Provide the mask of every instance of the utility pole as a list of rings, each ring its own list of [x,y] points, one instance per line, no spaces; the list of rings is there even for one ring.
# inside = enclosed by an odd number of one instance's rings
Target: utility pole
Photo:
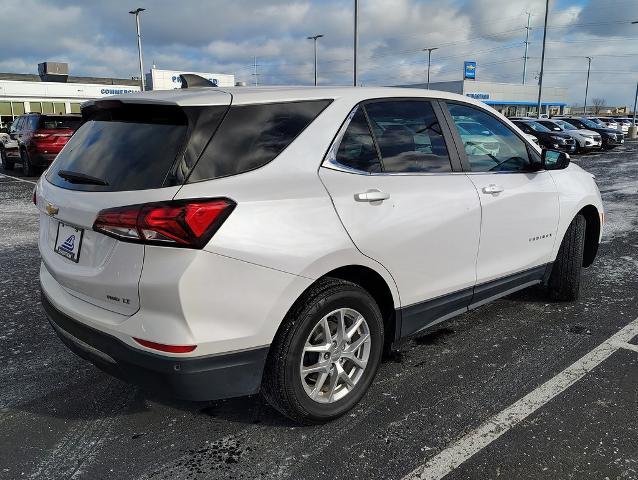
[[[145,91],[145,79],[143,65],[143,59],[141,41],[140,25],[139,16],[141,12],[147,10],[144,8],[138,8],[128,13],[135,15],[137,36],[138,50],[139,61],[140,71],[140,81],[141,91]]]
[[[358,0],[354,0],[354,44],[353,67],[353,85],[357,87],[357,65],[358,43],[359,43],[358,34]]]
[[[588,68],[586,86],[585,95],[584,106],[584,110],[583,115],[587,116],[587,108],[588,90],[590,74],[591,67],[592,57],[584,57],[588,59]]]
[[[252,74],[254,78],[254,86],[258,86],[258,82],[257,63],[257,59],[255,55],[254,58],[254,65],[253,74]]]
[[[525,49],[524,58],[523,75],[522,82],[523,86],[526,82],[527,64],[529,58],[528,54],[529,44],[529,38],[531,27],[531,16],[532,16],[531,12],[527,12],[527,17],[528,15],[527,22],[526,30]]]
[[[537,109],[538,107],[537,115],[540,119],[541,112],[542,88],[543,82],[544,64],[546,45],[547,29],[549,9],[549,0],[546,0],[545,13],[544,28],[542,49],[541,62],[538,90],[538,102]]]
[[[635,139],[638,134],[638,127],[636,123],[636,109],[638,105],[638,84],[637,86],[633,111],[633,123],[631,127],[630,126],[629,136],[630,138]],[[638,21],[633,21],[632,24],[638,24]]]
[[[321,38],[325,35],[319,34],[321,35],[310,36],[306,38],[314,41],[314,85],[317,86],[317,38]]]
[[[434,47],[430,48],[426,48],[422,50],[428,52],[428,58],[427,79],[427,89],[429,89],[430,85],[430,78],[431,58],[431,52],[438,49],[438,47]]]

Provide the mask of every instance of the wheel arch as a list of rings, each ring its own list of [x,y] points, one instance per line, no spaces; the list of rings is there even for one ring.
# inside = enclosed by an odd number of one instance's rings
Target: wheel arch
[[[317,283],[326,278],[330,278],[348,281],[358,285],[369,293],[377,303],[382,314],[386,336],[386,346],[397,340],[400,329],[400,319],[398,297],[394,283],[390,284],[388,280],[380,273],[369,266],[358,264],[350,264],[334,268],[315,278],[313,282],[300,292],[296,299],[290,307],[276,331],[274,337],[276,338],[284,328],[285,320],[308,291],[312,289]]]
[[[592,264],[598,252],[601,229],[601,218],[598,210],[595,206],[590,204],[582,208],[577,214],[584,215],[586,222],[585,242],[583,260],[583,267],[587,267]]]

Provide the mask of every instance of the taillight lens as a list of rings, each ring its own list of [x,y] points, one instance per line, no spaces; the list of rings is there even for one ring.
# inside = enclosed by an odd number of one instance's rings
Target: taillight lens
[[[228,199],[197,199],[152,203],[107,209],[100,212],[93,225],[94,230],[125,241],[139,242],[158,245],[193,248],[203,248],[233,210],[235,203]]]

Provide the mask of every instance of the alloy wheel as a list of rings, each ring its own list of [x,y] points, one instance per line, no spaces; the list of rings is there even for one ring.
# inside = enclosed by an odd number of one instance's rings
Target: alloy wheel
[[[329,313],[319,320],[310,333],[304,345],[300,365],[300,374],[303,387],[307,395],[313,400],[320,403],[332,403],[342,399],[350,393],[361,379],[366,369],[370,355],[371,347],[371,336],[368,324],[363,316],[355,310],[348,308],[340,308]]]

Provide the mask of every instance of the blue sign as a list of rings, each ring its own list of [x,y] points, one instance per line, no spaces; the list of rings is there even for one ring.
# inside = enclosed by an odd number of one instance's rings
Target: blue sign
[[[476,78],[476,73],[477,65],[475,61],[465,61],[464,64],[464,79],[470,79],[475,80]]]

